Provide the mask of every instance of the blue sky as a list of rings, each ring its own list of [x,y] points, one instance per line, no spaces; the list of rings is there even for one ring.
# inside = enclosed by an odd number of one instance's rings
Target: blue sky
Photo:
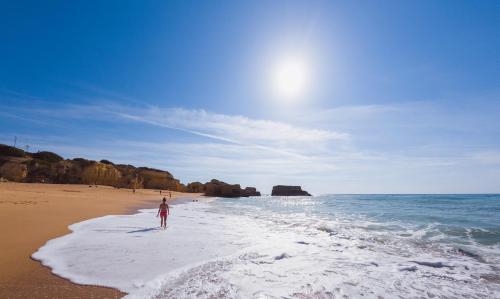
[[[82,157],[167,169],[184,182],[216,178],[258,188],[266,194],[274,184],[299,184],[314,193],[451,193],[500,192],[500,4],[496,1],[302,1],[70,1],[3,1],[0,5],[0,142],[11,144],[15,135],[21,147],[29,145],[32,150],[53,150],[67,158]],[[299,72],[306,78],[302,92],[290,98],[275,95],[272,75],[279,62],[291,55],[299,58],[305,67]]]

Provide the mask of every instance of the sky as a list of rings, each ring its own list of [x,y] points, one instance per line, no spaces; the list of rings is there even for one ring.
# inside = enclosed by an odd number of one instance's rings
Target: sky
[[[184,183],[215,178],[244,186],[255,186],[265,194],[276,184],[299,185],[314,194],[337,193],[500,193],[500,1],[42,1],[0,1],[0,143],[12,145],[17,136],[17,146],[32,151],[50,150],[69,158],[81,157],[157,168],[167,170]]]

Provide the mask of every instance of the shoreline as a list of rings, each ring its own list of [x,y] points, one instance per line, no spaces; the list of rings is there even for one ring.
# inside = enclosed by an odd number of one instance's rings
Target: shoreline
[[[126,294],[113,288],[97,286],[75,284],[69,280],[52,273],[52,269],[43,265],[30,256],[49,240],[71,233],[67,226],[75,223],[94,218],[109,215],[127,215],[136,213],[141,209],[155,208],[165,194],[160,195],[158,190],[144,189],[139,189],[134,193],[129,189],[118,189],[107,186],[90,187],[86,185],[49,184],[0,182],[0,224],[4,231],[0,248],[0,297],[5,298],[119,298]],[[179,198],[188,197],[200,197],[200,193],[184,193],[171,191],[172,198],[169,202],[175,203]]]

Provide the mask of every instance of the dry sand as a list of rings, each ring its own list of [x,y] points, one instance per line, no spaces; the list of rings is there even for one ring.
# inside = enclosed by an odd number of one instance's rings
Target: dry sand
[[[152,208],[158,205],[162,196],[157,190],[136,190],[135,194],[129,189],[117,189],[106,186],[91,187],[84,185],[31,184],[0,182],[0,224],[1,228],[0,247],[0,298],[119,298],[125,294],[113,289],[94,286],[85,286],[74,284],[67,280],[52,274],[49,268],[43,266],[30,258],[31,254],[50,239],[69,233],[68,225],[91,218],[112,214],[119,214],[132,213],[141,208]],[[200,196],[198,194],[172,192],[172,198]]]

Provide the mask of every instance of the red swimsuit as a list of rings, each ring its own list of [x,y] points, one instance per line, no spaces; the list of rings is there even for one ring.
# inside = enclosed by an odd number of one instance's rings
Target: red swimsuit
[[[159,208],[161,209],[160,214],[161,217],[167,217],[167,207],[166,205],[162,207]]]

